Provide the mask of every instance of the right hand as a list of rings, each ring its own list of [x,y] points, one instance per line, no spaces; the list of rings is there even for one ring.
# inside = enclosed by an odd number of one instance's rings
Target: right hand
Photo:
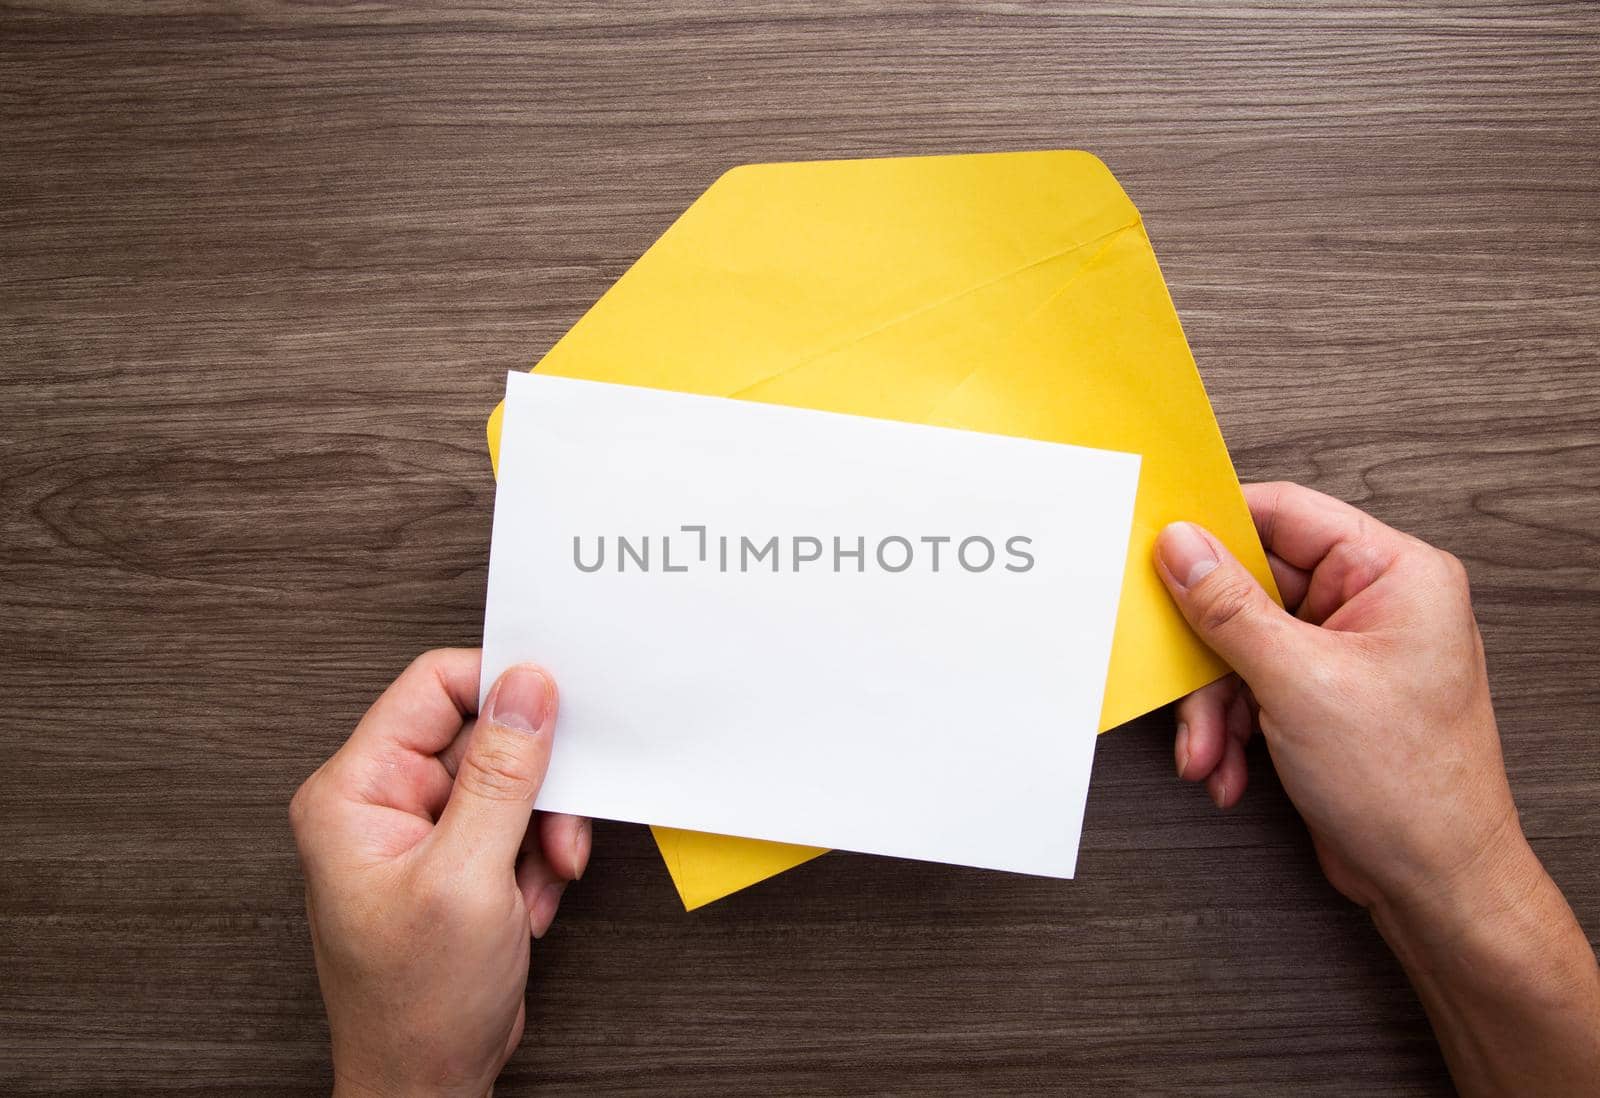
[[[1212,534],[1189,523],[1173,523],[1157,539],[1157,568],[1185,616],[1200,637],[1238,672],[1184,698],[1177,707],[1176,765],[1183,779],[1205,782],[1218,807],[1232,807],[1243,793],[1246,779],[1244,743],[1259,725],[1284,788],[1307,823],[1324,873],[1340,892],[1364,906],[1408,904],[1452,890],[1449,886],[1509,872],[1530,858],[1506,779],[1480,638],[1470,603],[1466,571],[1455,557],[1378,522],[1355,508],[1296,484],[1246,485],[1246,496],[1287,611],[1279,606]]]

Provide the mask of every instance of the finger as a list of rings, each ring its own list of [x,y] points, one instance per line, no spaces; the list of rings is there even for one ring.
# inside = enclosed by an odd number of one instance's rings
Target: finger
[[[537,831],[538,842],[546,862],[555,873],[568,880],[579,880],[586,868],[592,843],[592,831],[590,821],[586,818],[560,813],[536,813],[533,830]]]
[[[1289,481],[1246,485],[1242,488],[1264,547],[1290,565],[1308,572],[1315,570],[1337,547],[1359,546],[1375,556],[1391,557],[1412,540],[1347,503]]]
[[[543,670],[529,663],[508,668],[493,684],[455,776],[453,787],[435,832],[436,840],[457,858],[478,864],[487,871],[501,866],[508,872],[514,867],[549,760],[558,702],[555,684]]]
[[[387,758],[374,758],[357,763],[352,769],[359,777],[358,798],[368,803],[398,809],[433,823],[438,819],[448,798],[452,782],[436,758],[407,751],[390,752]]]
[[[1241,688],[1230,701],[1226,716],[1226,733],[1229,738],[1237,741],[1242,745],[1247,743],[1253,729],[1254,713],[1248,690]]]
[[[385,746],[396,746],[430,756],[447,746],[460,731],[464,720],[476,711],[481,659],[479,649],[437,649],[418,656],[370,707],[352,735],[351,743],[363,751]]]
[[[477,723],[475,719],[466,722],[458,734],[437,756],[448,775],[453,779],[459,768],[461,758],[465,755]]]
[[[527,844],[527,848],[516,864],[516,881],[529,916],[529,932],[534,939],[542,938],[552,923],[569,879],[552,868],[546,860],[540,843],[535,839]]]
[[[1339,609],[1365,590],[1395,564],[1396,556],[1376,552],[1359,543],[1344,543],[1334,548],[1312,574],[1305,597],[1298,610],[1298,616],[1303,620],[1319,625],[1325,622]]]
[[[1248,731],[1252,732],[1259,726],[1260,712],[1259,704],[1251,688],[1246,684],[1241,684],[1240,693],[1246,704],[1248,711]]]
[[[576,842],[580,840],[587,844],[587,820],[563,814],[538,814],[525,835],[521,847],[516,879],[529,917],[530,934],[534,939],[542,938],[552,923],[567,885],[575,877],[552,862],[550,856],[553,844],[549,833]],[[567,848],[568,861],[572,855],[572,846]],[[587,860],[587,846],[582,859]]]
[[[1257,581],[1213,535],[1197,525],[1181,522],[1168,525],[1157,538],[1156,567],[1187,621],[1201,639],[1248,682],[1270,675],[1276,668],[1283,668],[1288,651],[1304,647],[1306,625],[1294,619],[1271,599]]]
[[[1284,607],[1292,613],[1296,611],[1304,599],[1311,580],[1311,573],[1295,567],[1268,550],[1267,555],[1268,563]]]
[[[407,769],[416,771],[414,806],[397,805],[435,822],[441,817],[453,788],[455,774],[477,721],[475,717],[467,720],[447,746],[435,756],[427,757],[405,752]]]
[[[1306,575],[1298,600],[1285,595],[1285,606],[1295,606],[1299,619],[1318,625],[1389,569],[1402,551],[1414,544],[1414,539],[1383,524],[1350,505],[1298,485],[1284,482],[1247,486],[1245,494],[1270,559],[1275,557]]]
[[[1226,712],[1240,686],[1236,675],[1228,675],[1189,694],[1179,701],[1176,712],[1177,726],[1174,748],[1178,777],[1190,781],[1201,781],[1208,777],[1222,759],[1226,734]]]
[[[348,800],[397,809],[433,823],[449,789],[450,778],[433,756],[434,745],[460,732],[464,714],[475,708],[479,653],[470,649],[444,649],[426,652],[411,663],[370,708],[330,766],[330,781]]]
[[[1226,740],[1225,752],[1222,761],[1207,780],[1207,791],[1218,808],[1226,810],[1236,806],[1243,794],[1248,774],[1244,745],[1240,739],[1230,736]]]

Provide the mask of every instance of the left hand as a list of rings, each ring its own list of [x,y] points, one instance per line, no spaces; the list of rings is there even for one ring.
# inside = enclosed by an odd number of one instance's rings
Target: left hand
[[[336,1095],[384,1094],[485,1095],[523,1035],[530,942],[549,928],[566,883],[581,876],[590,852],[590,823],[572,816],[532,814],[548,762],[557,711],[556,686],[546,673],[528,664],[509,669],[491,688],[483,714],[474,722],[481,653],[461,649],[431,651],[416,659],[373,705],[344,746],[303,784],[290,803],[290,815],[307,884],[307,907],[319,978],[330,1022]]]

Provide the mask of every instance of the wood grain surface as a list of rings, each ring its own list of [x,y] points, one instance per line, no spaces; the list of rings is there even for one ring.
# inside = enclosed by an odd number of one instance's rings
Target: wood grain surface
[[[1529,835],[1593,936],[1600,915],[1600,10],[1589,4],[845,4],[464,4],[433,12],[373,4],[0,3],[0,1088],[7,1095],[308,1094],[330,1077],[285,802],[414,653],[479,637],[493,488],[481,428],[508,370],[532,363],[721,170],[739,161],[1077,146],[1102,155],[1142,209],[1242,476],[1297,479],[1341,496],[1462,556],[1474,582],[1514,787]],[[1226,816],[1172,776],[1169,714],[1158,713],[1103,738],[1075,883],[837,854],[686,916],[642,827],[599,825],[594,863],[535,956],[528,1036],[496,1093],[1440,1094],[1450,1088],[1421,1010],[1366,918],[1329,889],[1258,744],[1246,803]]]

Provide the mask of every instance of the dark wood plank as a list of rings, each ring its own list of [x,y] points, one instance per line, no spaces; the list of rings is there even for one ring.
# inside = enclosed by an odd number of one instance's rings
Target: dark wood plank
[[[1042,147],[1087,147],[1110,162],[1142,209],[1243,476],[1300,478],[1458,552],[1475,581],[1514,784],[1530,835],[1592,933],[1600,929],[1600,740],[1600,17],[1588,3],[1035,6],[1006,4],[466,5],[438,13],[378,5],[84,3],[0,4],[0,745],[0,1088],[9,1094],[302,1094],[327,1084],[324,1039],[284,802],[415,651],[478,636],[492,488],[481,430],[504,371],[531,363],[713,177],[743,160]],[[1419,1007],[1367,922],[1319,880],[1303,834],[1261,755],[1245,805],[1225,817],[1171,777],[1167,720],[1155,715],[1102,740],[1078,882],[1056,883],[837,854],[686,917],[642,828],[601,825],[595,863],[536,957],[528,1040],[496,1093],[948,1092],[1437,1094],[1449,1088]]]

